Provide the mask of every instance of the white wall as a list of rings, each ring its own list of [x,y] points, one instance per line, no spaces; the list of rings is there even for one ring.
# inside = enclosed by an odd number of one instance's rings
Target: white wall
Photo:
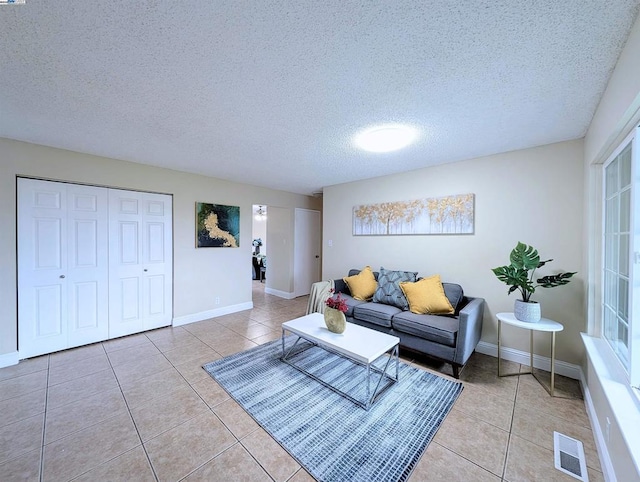
[[[312,197],[277,191],[200,176],[4,139],[0,139],[0,258],[0,271],[3,275],[0,284],[0,355],[15,352],[17,345],[16,264],[16,176],[20,175],[171,194],[173,195],[174,221],[174,317],[186,317],[251,302],[252,203],[264,202],[292,213],[296,207],[319,209],[319,201]],[[240,248],[195,248],[195,201],[241,206]],[[275,285],[275,289],[290,291],[289,280],[282,280],[282,286]],[[220,305],[214,305],[214,297],[220,297]]]
[[[611,77],[585,137],[584,173],[585,199],[585,228],[583,237],[585,248],[586,263],[589,268],[586,304],[589,329],[589,334],[596,336],[600,334],[601,302],[600,290],[601,284],[601,235],[602,217],[601,200],[602,164],[630,131],[640,120],[640,18],[636,21]],[[606,379],[607,386],[611,386],[612,382],[618,383],[618,390],[613,394],[604,390],[604,380],[600,380],[591,362],[585,360],[583,367],[586,377],[587,389],[590,394],[596,419],[594,432],[607,433],[607,420],[611,421],[609,441],[604,435],[602,442],[611,459],[612,468],[619,480],[640,481],[640,472],[633,465],[631,452],[633,448],[628,446],[623,435],[626,430],[637,432],[638,428],[625,426],[624,418],[620,418],[620,400],[626,396],[633,407],[633,397],[624,377]],[[639,465],[640,459],[636,458],[635,463]]]
[[[538,289],[533,298],[542,303],[542,316],[560,321],[566,329],[558,334],[557,358],[572,364],[581,364],[583,349],[579,334],[586,327],[583,309],[584,273],[582,254],[583,186],[583,142],[578,140],[507,153],[429,168],[396,175],[324,188],[323,245],[323,279],[345,277],[349,268],[360,268],[367,264],[376,270],[381,268],[419,271],[419,277],[439,273],[444,281],[460,283],[467,295],[485,298],[486,302],[482,341],[497,344],[497,312],[512,311],[516,294],[507,296],[507,286],[497,280],[490,268],[508,263],[511,250],[519,240],[536,247],[544,259],[553,257],[554,261],[541,270],[541,275],[564,271],[579,271],[569,285],[552,289]],[[352,236],[352,206],[363,204],[418,199],[465,193],[475,193],[475,235],[390,236]],[[528,334],[522,330],[504,328],[505,345],[528,352]],[[536,342],[535,352],[549,357],[549,337],[539,337]]]

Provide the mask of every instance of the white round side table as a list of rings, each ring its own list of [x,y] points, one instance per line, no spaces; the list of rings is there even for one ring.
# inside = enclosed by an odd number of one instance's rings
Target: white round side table
[[[521,375],[519,374],[532,374],[537,381],[544,387],[553,398],[554,395],[555,361],[555,333],[563,330],[563,325],[555,321],[543,318],[536,322],[524,322],[516,319],[514,313],[498,313],[496,316],[498,320],[498,377]],[[501,326],[503,322],[509,325],[530,330],[530,368],[529,372],[523,372],[508,374],[501,374],[501,366],[500,362],[501,358]],[[552,336],[551,352],[550,389],[546,387],[533,371],[533,335],[534,331],[545,332],[550,332]]]

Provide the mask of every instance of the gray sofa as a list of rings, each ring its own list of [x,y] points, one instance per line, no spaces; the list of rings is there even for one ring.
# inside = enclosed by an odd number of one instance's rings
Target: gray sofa
[[[454,378],[458,378],[460,368],[464,366],[480,340],[483,319],[484,299],[464,296],[462,286],[451,283],[443,283],[445,294],[455,309],[454,315],[440,315],[418,314],[403,310],[395,306],[369,301],[354,300],[346,283],[341,279],[335,279],[334,283],[335,297],[340,292],[349,307],[346,316],[347,321],[369,328],[394,335],[400,338],[400,347],[452,364]],[[348,276],[357,275],[361,270],[351,269]],[[378,280],[378,273],[374,271],[374,277]]]

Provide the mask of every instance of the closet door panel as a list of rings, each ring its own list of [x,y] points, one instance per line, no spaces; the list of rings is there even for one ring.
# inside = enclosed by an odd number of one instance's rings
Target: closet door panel
[[[172,196],[146,193],[144,197],[144,228],[143,259],[145,280],[143,289],[144,329],[151,329],[170,325],[172,320]]]
[[[67,278],[69,302],[68,307],[69,348],[104,340],[108,338],[108,207],[108,190],[104,188],[68,184],[67,207],[68,233],[68,259]]]
[[[20,178],[18,182],[18,293],[19,347],[21,359],[67,348],[67,292],[66,273],[67,257],[66,186],[51,182]]]
[[[48,286],[44,285],[34,287],[33,291],[34,295],[34,303],[32,307],[35,322],[33,326],[33,330],[28,334],[32,337],[36,337],[34,341],[42,341],[48,344],[52,339],[65,334],[66,317],[64,313],[66,306],[65,299],[66,287],[60,283]],[[64,344],[58,345],[57,343],[51,346],[64,346]]]
[[[142,307],[143,277],[144,273],[142,263],[142,193],[110,189],[109,196],[109,338],[117,337],[139,332],[144,329]]]

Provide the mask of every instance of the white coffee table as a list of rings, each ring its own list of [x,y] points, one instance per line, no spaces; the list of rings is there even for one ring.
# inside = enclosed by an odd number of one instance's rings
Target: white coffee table
[[[332,333],[326,327],[323,314],[314,313],[286,322],[282,324],[282,345],[283,353],[281,360],[302,372],[308,376],[367,410],[377,398],[393,384],[398,381],[399,353],[399,338],[351,323],[347,323],[347,328],[343,334]],[[313,346],[317,346],[348,359],[365,367],[365,376],[362,383],[366,383],[366,400],[359,400],[331,385],[308,371],[297,365],[289,358],[292,354],[296,355]],[[290,332],[298,337],[294,343],[286,350],[285,345],[285,332]],[[384,368],[380,369],[372,364],[389,352],[390,354]],[[301,339],[308,341],[313,345],[293,353],[293,350]],[[371,371],[380,374],[375,390],[371,394]],[[390,363],[395,357],[395,377],[387,373]],[[380,386],[384,378],[385,384]]]

